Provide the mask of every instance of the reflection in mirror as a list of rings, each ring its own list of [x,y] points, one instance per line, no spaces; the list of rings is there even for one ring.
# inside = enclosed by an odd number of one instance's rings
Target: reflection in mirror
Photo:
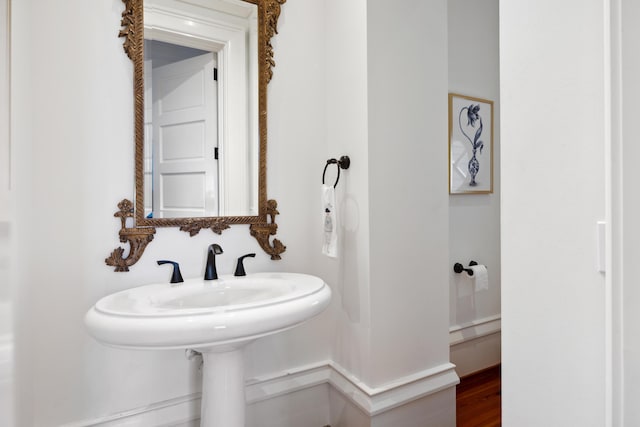
[[[215,80],[217,53],[159,41],[146,39],[144,44],[145,60],[144,80],[145,86],[145,128],[144,167],[145,217],[150,218],[219,216],[218,187],[217,87]]]
[[[145,0],[144,83],[144,216],[148,219],[235,216],[250,216],[258,214],[258,167],[259,163],[257,46],[257,5],[238,0],[201,1],[197,0]]]

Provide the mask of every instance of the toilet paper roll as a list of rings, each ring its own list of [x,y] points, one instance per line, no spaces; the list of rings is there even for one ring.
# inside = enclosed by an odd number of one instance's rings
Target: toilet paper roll
[[[487,269],[485,265],[474,265],[470,267],[473,272],[472,278],[474,282],[475,290],[477,292],[483,290],[487,290],[489,286],[488,277],[488,273]]]

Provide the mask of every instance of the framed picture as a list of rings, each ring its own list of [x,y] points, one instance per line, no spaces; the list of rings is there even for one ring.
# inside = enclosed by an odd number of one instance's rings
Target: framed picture
[[[449,194],[486,194],[493,193],[493,101],[450,93],[449,98]]]

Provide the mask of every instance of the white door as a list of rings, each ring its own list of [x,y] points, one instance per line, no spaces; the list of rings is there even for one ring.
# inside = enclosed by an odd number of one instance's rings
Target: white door
[[[218,171],[215,151],[217,144],[217,89],[214,77],[215,60],[212,53],[202,55],[153,69],[153,195],[153,218],[218,216]]]
[[[614,264],[618,269],[614,271],[613,293],[614,309],[612,338],[614,347],[613,385],[614,389],[614,427],[631,427],[640,425],[640,406],[637,401],[640,394],[640,303],[640,284],[638,280],[638,260],[640,256],[640,193],[638,189],[638,160],[640,153],[638,118],[640,107],[637,101],[640,94],[640,82],[637,77],[640,70],[640,5],[636,0],[623,0],[614,3],[619,9],[612,12],[614,17],[613,34],[619,34],[619,57],[614,56],[613,73],[619,80],[614,80],[614,105],[620,105],[618,116],[614,116],[614,130],[619,124],[620,150],[614,153],[612,170],[617,173],[620,181],[613,181],[616,189],[614,200],[613,218],[618,221],[612,224],[614,254],[618,255]]]
[[[503,425],[509,427],[604,427],[609,425],[607,330],[607,281],[611,277],[597,271],[597,222],[607,218],[608,205],[606,144],[608,115],[605,82],[607,17],[601,0],[523,0],[500,2],[501,155],[502,322],[503,378],[502,387]]]

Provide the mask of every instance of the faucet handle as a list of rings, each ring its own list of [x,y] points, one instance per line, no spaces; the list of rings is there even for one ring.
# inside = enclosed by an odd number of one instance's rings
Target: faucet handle
[[[168,264],[172,264],[173,268],[173,270],[171,278],[170,283],[179,283],[183,282],[183,279],[181,274],[179,265],[177,262],[166,260],[158,260],[157,263],[159,265]]]
[[[235,271],[234,276],[246,276],[246,274],[243,263],[245,257],[254,257],[257,255],[254,253],[250,253],[245,255],[238,258],[237,266]]]

